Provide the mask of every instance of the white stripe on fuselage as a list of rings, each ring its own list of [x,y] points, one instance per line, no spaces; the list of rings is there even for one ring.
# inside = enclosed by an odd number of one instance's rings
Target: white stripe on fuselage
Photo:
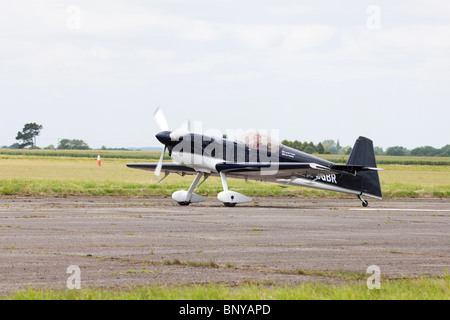
[[[214,173],[219,173],[216,169],[216,163],[222,163],[225,161],[222,159],[215,158],[192,153],[176,152],[172,152],[172,158],[177,162],[184,165],[194,169],[199,172]]]

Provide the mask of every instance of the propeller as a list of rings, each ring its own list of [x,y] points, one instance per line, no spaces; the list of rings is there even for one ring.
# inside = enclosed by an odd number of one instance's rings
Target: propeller
[[[161,176],[160,175],[161,170],[162,166],[162,164],[164,156],[166,150],[166,146],[165,146],[162,152],[158,163],[155,169],[154,174],[157,177]]]
[[[189,127],[189,122],[185,121],[177,128],[170,133],[170,138],[174,141],[187,134],[190,132]],[[154,114],[154,118],[156,122],[159,127],[160,131],[169,131],[169,127],[166,119],[161,109],[157,108]],[[167,146],[165,146],[162,152],[159,160],[154,172],[154,174],[157,178],[160,175],[164,156]]]
[[[169,127],[165,117],[161,109],[159,108],[157,108],[154,114],[154,118],[161,131],[168,131],[169,129]]]
[[[184,121],[181,125],[170,133],[170,136],[172,140],[177,140],[185,135],[189,133],[189,123],[188,121]]]
[[[159,127],[160,131],[168,131],[169,127],[165,117],[161,109],[159,108],[158,107],[154,114],[154,118],[156,122]],[[159,177],[161,171],[162,165],[163,160],[166,149],[166,145],[164,147],[157,165],[155,169],[154,174],[156,177]]]

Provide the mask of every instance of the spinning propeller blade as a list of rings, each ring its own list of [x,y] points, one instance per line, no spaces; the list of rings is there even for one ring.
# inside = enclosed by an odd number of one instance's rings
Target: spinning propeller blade
[[[154,118],[156,122],[159,127],[160,131],[168,131],[169,127],[166,119],[161,109],[159,108],[158,107],[154,114]],[[160,174],[162,166],[162,164],[166,148],[166,146],[165,146],[162,152],[156,168],[155,167],[154,175],[158,177]]]
[[[181,125],[170,133],[170,136],[172,140],[177,140],[181,137],[189,133],[189,123],[188,121],[184,121]]]
[[[155,167],[154,175],[157,177],[159,177],[161,171],[162,165],[163,160],[166,149],[166,148],[165,146],[162,152],[158,163],[156,169]]]
[[[159,108],[158,107],[154,114],[154,118],[161,131],[168,131],[169,129],[169,127],[165,117],[161,109]]]
[[[161,109],[157,108],[154,114],[154,118],[156,122],[159,127],[160,131],[169,131],[169,127],[166,119]],[[189,122],[185,121],[176,129],[171,132],[170,136],[172,140],[177,140],[181,137],[189,133]],[[162,152],[156,168],[155,167],[154,175],[158,177],[161,171],[163,159],[167,146],[165,146]]]

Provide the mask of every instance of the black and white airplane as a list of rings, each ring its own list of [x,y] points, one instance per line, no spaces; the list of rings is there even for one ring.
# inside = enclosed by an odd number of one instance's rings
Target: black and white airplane
[[[237,192],[229,190],[226,177],[258,180],[278,183],[285,185],[293,185],[320,189],[356,195],[361,201],[363,206],[368,206],[368,201],[361,196],[383,199],[379,179],[377,166],[372,141],[367,138],[360,136],[355,143],[349,158],[345,165],[334,163],[283,145],[269,136],[256,132],[247,133],[237,141],[207,136],[189,132],[186,125],[170,132],[162,111],[158,109],[155,113],[155,119],[161,130],[155,137],[165,146],[158,163],[140,163],[126,164],[131,168],[147,170],[154,170],[157,177],[163,170],[164,176],[159,183],[171,173],[176,173],[182,175],[195,175],[195,179],[188,190],[175,191],[171,197],[181,205],[205,201],[206,198],[193,192],[195,188],[199,186],[210,176],[219,176],[224,190],[216,197],[227,206],[232,207],[239,203],[251,202],[251,198]],[[165,163],[163,159],[166,149],[176,162]]]

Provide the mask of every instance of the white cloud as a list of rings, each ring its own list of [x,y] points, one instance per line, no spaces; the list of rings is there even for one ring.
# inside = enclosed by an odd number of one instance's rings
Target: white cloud
[[[214,77],[215,80],[222,81],[237,82],[248,81],[252,81],[261,79],[263,77],[262,73],[253,71],[245,71],[247,72],[235,73],[219,74]]]
[[[273,48],[280,47],[286,50],[293,51],[321,46],[335,34],[336,28],[324,25],[269,25],[224,25],[220,28],[224,34],[241,40],[241,44],[252,48],[261,49]]]
[[[272,46],[275,41],[282,35],[281,28],[277,26],[273,25],[229,25],[225,24],[220,27],[221,32],[224,36],[239,40],[241,45],[248,47],[251,47],[259,49],[266,48]]]
[[[209,71],[219,66],[227,66],[235,64],[240,64],[246,60],[246,56],[244,55],[225,53],[215,53],[213,54],[207,54],[199,57],[194,60],[186,61],[171,61],[152,64],[150,71],[156,75],[180,75],[204,73],[204,72]]]
[[[185,21],[185,27],[183,27],[181,31],[177,32],[177,36],[178,36],[187,40],[202,41],[209,41],[217,39],[217,33],[211,25],[210,23],[203,21]]]
[[[296,110],[299,99],[306,105],[314,105],[308,112],[345,102],[343,107],[351,111],[349,96],[355,105],[365,105],[367,98],[359,92],[384,91],[371,98],[372,105],[402,105],[407,102],[419,109],[421,101],[433,100],[432,107],[444,109],[440,114],[446,115],[450,78],[450,6],[443,0],[422,1],[418,0],[379,4],[381,11],[381,30],[368,30],[366,26],[367,12],[364,4],[356,4],[350,1],[300,5],[292,1],[274,4],[231,1],[222,2],[223,11],[208,2],[195,1],[195,5],[186,5],[178,1],[146,1],[82,0],[33,1],[17,0],[0,2],[3,14],[0,23],[0,83],[2,96],[11,93],[10,102],[18,101],[11,90],[17,90],[17,97],[26,89],[45,90],[56,101],[82,96],[89,101],[94,87],[110,92],[110,85],[118,95],[126,88],[145,88],[140,94],[132,92],[134,101],[169,101],[178,106],[194,101],[198,112],[208,111],[213,100],[240,110],[282,103],[281,108]],[[72,30],[67,27],[68,6],[74,4],[80,7],[81,28]],[[120,109],[115,100],[110,102],[112,108]],[[294,116],[286,120],[296,126]],[[41,114],[46,115],[44,100]],[[333,116],[339,118],[341,111]],[[210,121],[219,121],[216,116]]]
[[[270,5],[266,7],[267,12],[271,13],[272,14],[283,16],[296,15],[301,15],[312,12],[310,11],[313,11],[313,7],[305,5],[300,5],[297,4],[293,5]]]
[[[290,51],[298,51],[322,46],[336,34],[336,29],[332,27],[323,25],[301,25],[292,27],[287,33],[282,45],[283,49]]]
[[[398,4],[398,8],[400,12],[406,13],[407,15],[416,19],[429,19],[431,23],[438,23],[442,21],[447,22],[449,21],[450,13],[450,2],[446,0],[434,0],[420,1],[414,0],[416,1],[407,1],[406,3]]]

